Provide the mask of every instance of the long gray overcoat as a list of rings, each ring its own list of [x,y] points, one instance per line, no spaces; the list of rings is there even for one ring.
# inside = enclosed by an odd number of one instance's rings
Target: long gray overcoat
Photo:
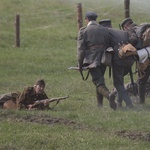
[[[107,28],[100,26],[96,21],[92,21],[87,25],[89,26],[81,28],[78,34],[77,48],[77,52],[78,62],[80,66],[85,66],[89,65],[93,67],[100,66],[101,63],[100,63],[102,55],[105,49],[108,48],[109,44],[109,33]]]

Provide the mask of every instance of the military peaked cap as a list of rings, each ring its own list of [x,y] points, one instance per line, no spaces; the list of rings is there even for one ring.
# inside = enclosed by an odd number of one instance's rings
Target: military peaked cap
[[[89,11],[90,12],[86,12],[85,17],[86,18],[89,20],[96,20],[98,16],[95,12]]]
[[[121,25],[122,29],[124,25],[128,23],[133,23],[132,19],[130,18],[126,18],[122,21]]]
[[[35,85],[41,85],[45,86],[45,82],[44,79],[39,79],[41,80],[37,80],[35,83]]]
[[[100,20],[99,23],[100,25],[111,28],[112,27],[111,22],[111,20],[109,19],[102,19],[104,20]]]

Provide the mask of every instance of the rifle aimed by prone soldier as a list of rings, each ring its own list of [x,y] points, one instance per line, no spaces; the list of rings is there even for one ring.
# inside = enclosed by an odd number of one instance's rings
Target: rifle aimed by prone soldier
[[[56,103],[54,107],[53,108],[58,104],[60,100],[63,100],[69,98],[69,96],[64,96],[66,97],[61,97],[48,99],[40,100],[35,101],[34,104],[28,105],[28,109],[32,109],[37,108],[41,106],[47,106],[52,102],[56,101]],[[51,107],[50,109],[52,109]]]

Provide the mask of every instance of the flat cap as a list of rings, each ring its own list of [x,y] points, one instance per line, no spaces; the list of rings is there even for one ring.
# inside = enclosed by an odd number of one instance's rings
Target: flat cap
[[[86,12],[85,17],[86,18],[89,20],[96,20],[98,16],[95,12],[89,11],[90,12]]]
[[[35,84],[36,85],[41,85],[45,86],[45,82],[44,79],[40,79],[36,81]]]
[[[133,20],[130,18],[126,18],[122,21],[121,25],[122,29],[124,25],[128,23],[133,23]]]
[[[107,27],[112,28],[111,21],[110,19],[104,19],[102,20],[101,21],[100,19],[99,24],[105,27]]]

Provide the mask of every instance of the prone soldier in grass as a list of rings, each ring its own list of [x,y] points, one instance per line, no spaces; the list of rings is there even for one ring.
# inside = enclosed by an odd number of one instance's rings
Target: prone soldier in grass
[[[39,100],[48,99],[48,97],[44,91],[45,87],[45,81],[42,79],[37,81],[36,82],[34,86],[25,88],[23,92],[17,97],[16,103],[17,109],[30,109],[34,108],[32,106],[34,105],[35,101]],[[49,105],[46,100],[44,103],[40,103],[40,104],[36,106],[36,108],[41,109],[49,108]]]
[[[32,105],[38,100],[48,99],[48,97],[44,91],[45,87],[45,81],[42,79],[40,79],[35,82],[34,86],[29,86],[24,89],[23,92],[14,92],[6,94],[1,95],[0,100],[0,104],[3,108],[8,109],[12,108],[13,109],[32,109]],[[45,102],[41,103],[38,105],[36,105],[36,108],[41,109],[49,108],[49,104],[46,100]]]

